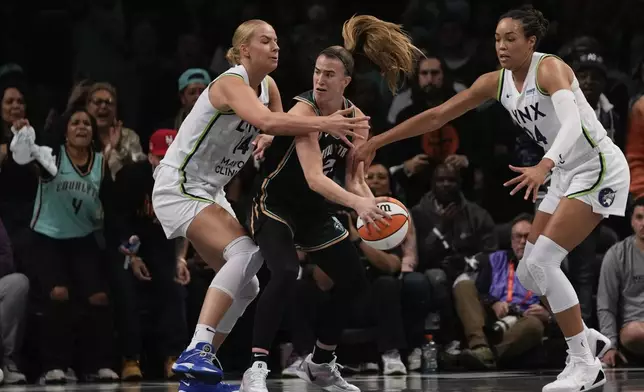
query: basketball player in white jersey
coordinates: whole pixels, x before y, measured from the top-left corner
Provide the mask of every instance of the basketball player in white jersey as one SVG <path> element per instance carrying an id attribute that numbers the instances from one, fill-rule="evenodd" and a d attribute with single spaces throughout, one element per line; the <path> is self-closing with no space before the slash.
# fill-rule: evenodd
<path id="1" fill-rule="evenodd" d="M 259 285 L 255 274 L 263 263 L 258 248 L 242 228 L 225 196 L 224 187 L 244 165 L 253 152 L 253 142 L 260 132 L 296 136 L 324 130 L 349 143 L 345 136 L 361 137 L 350 130 L 368 130 L 368 117 L 345 118 L 352 109 L 337 112 L 331 116 L 317 117 L 297 116 L 283 113 L 279 91 L 273 79 L 267 75 L 277 67 L 279 50 L 275 30 L 262 20 L 248 20 L 236 29 L 227 58 L 234 66 L 214 80 L 201 95 L 179 129 L 178 135 L 155 172 L 155 184 L 152 199 L 156 215 L 161 223 L 168 238 L 186 237 L 205 261 L 217 271 L 206 296 L 192 341 L 173 366 L 173 372 L 216 383 L 220 382 L 223 373 L 214 363 L 214 353 L 259 291 Z M 372 208 L 378 210 L 374 200 Z"/>
<path id="2" fill-rule="evenodd" d="M 579 83 L 570 67 L 556 57 L 535 52 L 536 46 L 547 30 L 547 22 L 540 12 L 529 7 L 508 12 L 500 18 L 495 34 L 497 56 L 503 69 L 480 76 L 472 86 L 441 105 L 421 113 L 357 148 L 355 155 L 357 162 L 368 160 L 376 149 L 390 143 L 438 129 L 447 123 L 490 99 L 497 99 L 511 114 L 513 118 L 546 152 L 540 163 L 532 167 L 510 168 L 521 175 L 504 184 L 513 187 L 511 195 L 526 187 L 525 199 L 536 200 L 538 187 L 543 183 L 547 173 L 552 171 L 552 184 L 535 217 L 524 255 L 517 272 L 521 282 L 528 289 L 546 298 L 568 343 L 569 353 L 566 367 L 556 380 L 543 388 L 543 392 L 592 390 L 606 382 L 600 361 L 596 355 L 606 351 L 610 343 L 604 336 L 585 327 L 582 320 L 577 295 L 559 266 L 570 250 L 574 248 L 608 215 L 624 216 L 630 179 L 627 162 L 621 150 L 612 143 L 580 89 Z"/>

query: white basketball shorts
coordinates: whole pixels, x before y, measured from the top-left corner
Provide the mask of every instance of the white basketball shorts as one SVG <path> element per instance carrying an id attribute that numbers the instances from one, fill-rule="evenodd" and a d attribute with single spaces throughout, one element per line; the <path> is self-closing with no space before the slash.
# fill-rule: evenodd
<path id="1" fill-rule="evenodd" d="M 195 217 L 205 208 L 214 203 L 225 209 L 230 215 L 237 218 L 227 198 L 223 188 L 216 188 L 203 181 L 187 175 L 185 179 L 180 171 L 176 168 L 161 164 L 156 169 L 154 173 L 155 182 L 152 197 L 152 202 L 156 216 L 163 228 L 166 235 L 169 239 L 186 236 L 187 229 Z"/>
<path id="2" fill-rule="evenodd" d="M 582 163 L 568 170 L 561 168 L 555 168 L 552 173 L 551 182 L 545 197 L 539 206 L 538 210 L 552 215 L 563 197 L 575 198 L 590 205 L 595 213 L 608 217 L 609 215 L 624 216 L 628 200 L 630 181 L 630 174 L 628 164 L 622 151 L 607 138 L 599 144 L 599 153 Z"/>

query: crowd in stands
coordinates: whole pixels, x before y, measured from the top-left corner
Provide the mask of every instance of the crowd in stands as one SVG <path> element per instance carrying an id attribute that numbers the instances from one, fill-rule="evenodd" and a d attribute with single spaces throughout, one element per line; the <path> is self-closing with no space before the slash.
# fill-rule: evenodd
<path id="1" fill-rule="evenodd" d="M 339 40 L 341 22 L 357 11 L 402 24 L 426 55 L 418 60 L 415 74 L 392 97 L 379 73 L 371 69 L 357 70 L 347 96 L 371 118 L 372 133 L 378 134 L 429 108 L 435 107 L 472 84 L 478 75 L 498 68 L 492 38 L 497 17 L 516 2 L 476 2 L 469 0 L 411 0 L 382 5 L 365 1 L 348 5 L 335 1 L 297 5 L 286 2 L 174 1 L 161 8 L 154 2 L 99 1 L 53 2 L 46 9 L 33 6 L 34 1 L 0 1 L 3 31 L 23 31 L 25 35 L 0 34 L 0 361 L 5 383 L 60 383 L 174 378 L 171 367 L 189 339 L 213 273 L 186 240 L 167 240 L 151 206 L 152 174 L 198 97 L 227 66 L 224 55 L 235 27 L 243 20 L 260 17 L 273 25 L 279 37 L 280 64 L 274 75 L 286 110 L 292 106 L 291 97 L 310 88 L 310 77 L 316 53 Z M 497 102 L 489 102 L 432 133 L 395 143 L 379 151 L 365 178 L 374 195 L 395 197 L 409 208 L 412 226 L 400 247 L 384 252 L 359 241 L 353 211 L 336 211 L 361 256 L 370 284 L 352 306 L 354 310 L 337 355 L 347 371 L 404 374 L 421 369 L 421 348 L 430 334 L 440 348 L 440 369 L 480 370 L 564 366 L 565 344 L 552 316 L 535 295 L 522 287 L 514 272 L 522 256 L 536 206 L 520 197 L 511 197 L 502 184 L 513 176 L 507 165 L 533 166 L 544 153 L 518 126 Z M 626 154 L 631 172 L 631 198 L 626 216 L 606 218 L 586 241 L 568 255 L 564 268 L 578 294 L 585 323 L 610 338 L 614 347 L 601 360 L 609 367 L 641 363 L 644 356 L 644 30 L 642 1 L 532 1 L 554 22 L 539 51 L 557 54 L 573 68 L 584 94 L 612 139 Z M 279 340 L 281 356 L 270 361 L 276 373 L 289 378 L 314 345 L 315 306 L 334 284 L 302 251 L 299 278 Z M 51 148 L 58 168 L 55 176 L 37 164 L 19 165 L 9 149 L 15 132 L 28 122 L 35 129 L 37 144 Z M 227 371 L 243 371 L 251 342 L 252 304 L 218 354 Z M 250 161 L 228 186 L 227 195 L 242 223 L 249 211 L 248 192 L 261 161 Z M 137 254 L 125 256 L 122 245 L 135 235 L 141 241 Z M 268 273 L 264 267 L 258 276 L 264 285 Z"/>

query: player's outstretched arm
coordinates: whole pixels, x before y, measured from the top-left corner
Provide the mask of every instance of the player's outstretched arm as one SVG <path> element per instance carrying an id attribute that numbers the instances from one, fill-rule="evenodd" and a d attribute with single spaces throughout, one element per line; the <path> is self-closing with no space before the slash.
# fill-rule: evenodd
<path id="1" fill-rule="evenodd" d="M 488 100 L 496 97 L 499 81 L 499 70 L 481 75 L 471 87 L 457 94 L 441 105 L 427 110 L 407 120 L 388 131 L 374 137 L 357 150 L 354 155 L 356 163 L 368 161 L 375 151 L 384 146 L 400 140 L 416 136 L 439 129 L 450 121 L 477 107 Z"/>
<path id="2" fill-rule="evenodd" d="M 361 138 L 352 130 L 369 129 L 368 118 L 349 118 L 345 117 L 351 110 L 340 111 L 328 116 L 318 116 L 314 117 L 296 116 L 287 113 L 273 112 L 261 103 L 253 89 L 240 78 L 233 75 L 229 76 L 225 75 L 210 86 L 209 98 L 214 107 L 222 111 L 233 110 L 240 118 L 268 134 L 294 136 L 303 135 L 314 132 L 324 131 L 343 138 L 348 135 L 353 137 Z M 273 97 L 279 97 L 279 93 L 275 84 L 272 80 L 269 84 L 269 94 Z"/>

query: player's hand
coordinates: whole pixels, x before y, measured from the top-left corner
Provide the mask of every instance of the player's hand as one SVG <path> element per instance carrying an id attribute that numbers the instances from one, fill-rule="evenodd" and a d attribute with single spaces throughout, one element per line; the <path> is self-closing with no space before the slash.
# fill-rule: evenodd
<path id="1" fill-rule="evenodd" d="M 183 286 L 189 285 L 191 278 L 190 271 L 189 271 L 186 260 L 182 258 L 177 260 L 175 281 Z"/>
<path id="2" fill-rule="evenodd" d="M 142 281 L 150 281 L 151 277 L 147 267 L 141 258 L 135 256 L 131 256 L 132 263 L 131 265 L 132 271 L 136 278 Z"/>
<path id="3" fill-rule="evenodd" d="M 265 150 L 271 146 L 274 136 L 273 135 L 259 134 L 252 143 L 254 147 L 253 155 L 255 159 L 260 161 L 264 158 L 264 154 Z"/>
<path id="4" fill-rule="evenodd" d="M 364 162 L 365 171 L 370 167 L 371 163 L 375 156 L 376 152 L 372 142 L 370 140 L 360 145 L 354 149 L 352 155 L 353 161 L 351 166 L 355 169 L 359 167 L 359 163 Z"/>
<path id="5" fill-rule="evenodd" d="M 371 128 L 369 124 L 370 117 L 366 116 L 358 117 L 344 117 L 354 112 L 354 108 L 346 108 L 348 109 L 339 110 L 329 116 L 323 117 L 324 123 L 323 128 L 325 132 L 334 136 L 340 139 L 351 148 L 355 146 L 346 138 L 349 136 L 359 139 L 365 139 L 365 137 L 353 131 L 367 129 Z"/>
<path id="6" fill-rule="evenodd" d="M 516 173 L 521 173 L 520 175 L 504 183 L 504 186 L 509 187 L 507 186 L 516 185 L 510 193 L 512 196 L 522 189 L 526 188 L 524 199 L 527 200 L 531 198 L 533 202 L 536 202 L 539 188 L 545 181 L 547 176 L 554 164 L 550 159 L 542 159 L 540 163 L 534 166 L 528 167 L 516 167 L 509 164 L 509 168 Z"/>
<path id="7" fill-rule="evenodd" d="M 601 361 L 605 364 L 610 367 L 616 367 L 618 364 L 618 360 L 622 362 L 624 364 L 628 364 L 628 362 L 622 353 L 617 350 L 618 349 L 612 348 L 601 358 Z"/>
<path id="8" fill-rule="evenodd" d="M 498 301 L 492 305 L 492 308 L 494 312 L 498 319 L 500 319 L 504 317 L 508 314 L 509 310 L 509 306 L 507 302 L 499 301 Z"/>
<path id="9" fill-rule="evenodd" d="M 392 219 L 390 215 L 378 207 L 378 202 L 383 202 L 388 200 L 388 197 L 369 198 L 361 197 L 354 209 L 363 222 L 366 227 L 368 232 L 371 232 L 372 226 L 374 227 L 376 231 L 381 231 L 380 227 L 375 223 L 378 222 L 384 226 L 389 226 L 388 220 Z"/>

